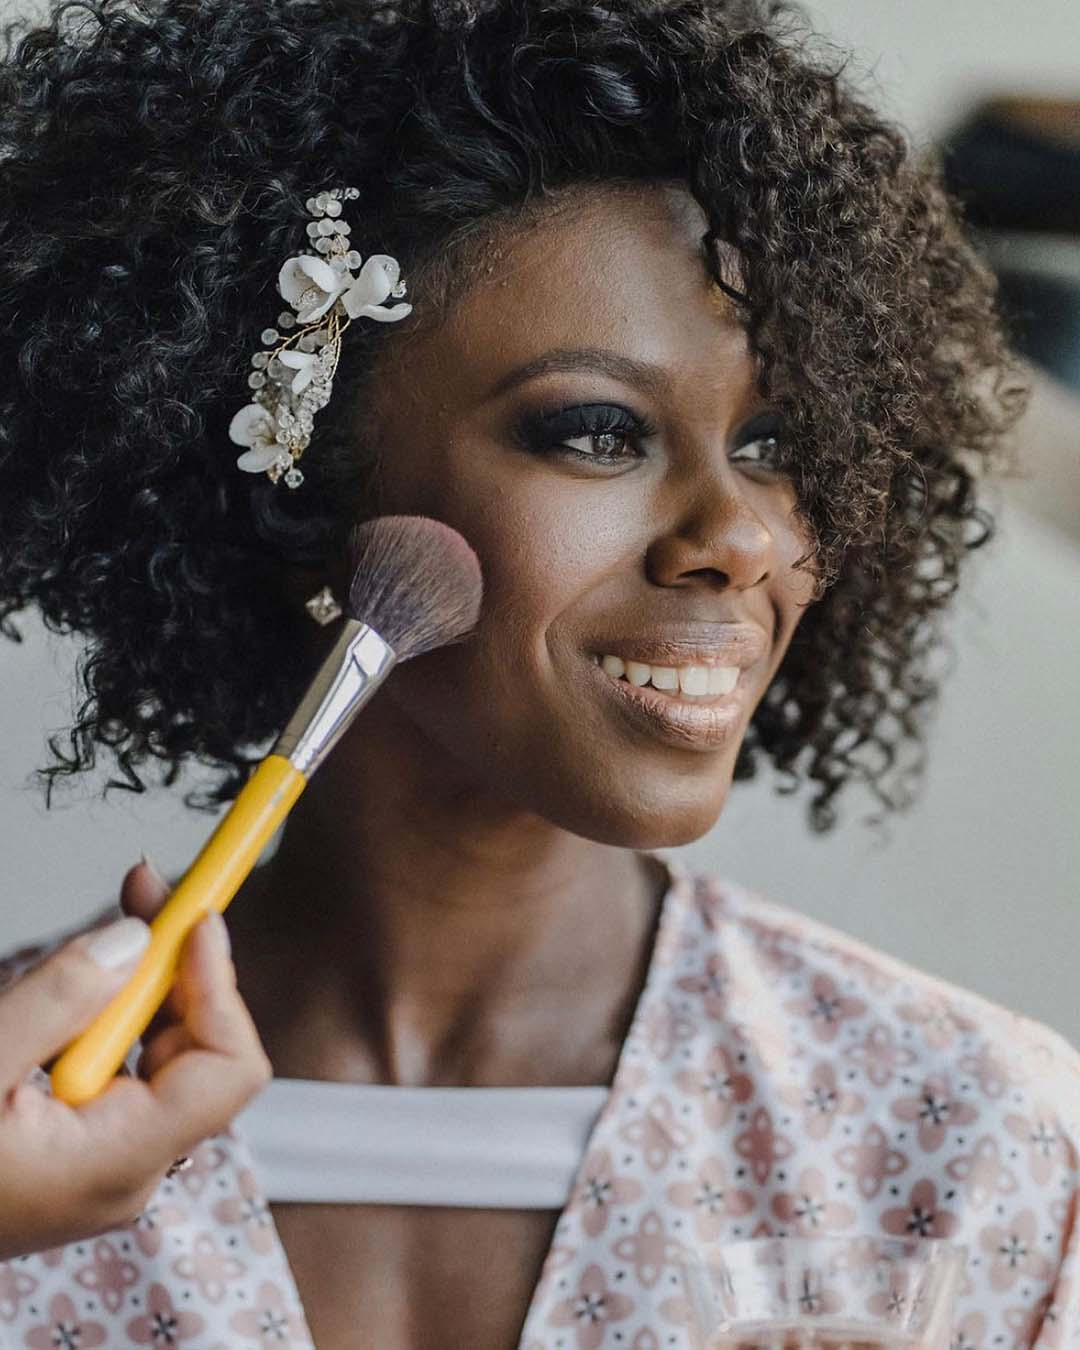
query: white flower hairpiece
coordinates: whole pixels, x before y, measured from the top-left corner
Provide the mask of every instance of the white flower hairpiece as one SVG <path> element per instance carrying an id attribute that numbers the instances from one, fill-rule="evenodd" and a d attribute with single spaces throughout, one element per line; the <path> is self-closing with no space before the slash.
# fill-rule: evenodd
<path id="1" fill-rule="evenodd" d="M 359 191 L 352 187 L 322 192 L 305 203 L 313 218 L 306 228 L 316 252 L 292 257 L 281 268 L 276 286 L 290 308 L 279 314 L 276 327 L 264 330 L 260 338 L 267 349 L 254 353 L 248 382 L 255 400 L 239 410 L 231 420 L 228 434 L 233 443 L 247 448 L 237 459 L 237 467 L 247 472 L 265 472 L 274 484 L 282 477 L 289 488 L 300 487 L 304 476 L 296 464 L 309 443 L 315 413 L 328 403 L 341 349 L 341 335 L 354 319 L 362 317 L 392 323 L 409 315 L 411 304 L 384 305 L 387 298 L 404 296 L 406 287 L 396 258 L 374 253 L 365 260 L 349 244 L 350 225 L 341 218 L 342 200 L 359 198 Z"/>

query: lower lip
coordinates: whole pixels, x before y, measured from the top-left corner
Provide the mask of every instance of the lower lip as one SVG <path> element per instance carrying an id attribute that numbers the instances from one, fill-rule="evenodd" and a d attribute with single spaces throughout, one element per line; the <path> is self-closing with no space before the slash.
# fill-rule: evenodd
<path id="1" fill-rule="evenodd" d="M 677 748 L 704 750 L 718 748 L 730 742 L 742 719 L 744 673 L 740 672 L 739 680 L 734 690 L 727 694 L 693 700 L 649 686 L 634 686 L 627 681 L 610 676 L 595 662 L 589 661 L 594 677 L 625 712 L 630 714 L 637 725 Z"/>

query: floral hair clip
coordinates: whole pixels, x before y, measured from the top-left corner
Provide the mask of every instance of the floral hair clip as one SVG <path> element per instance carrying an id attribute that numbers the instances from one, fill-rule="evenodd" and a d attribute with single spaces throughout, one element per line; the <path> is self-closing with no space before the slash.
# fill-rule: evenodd
<path id="1" fill-rule="evenodd" d="M 404 296 L 406 287 L 396 258 L 374 253 L 365 260 L 349 244 L 350 225 L 342 218 L 342 200 L 359 198 L 359 190 L 353 187 L 322 192 L 305 203 L 313 218 L 306 229 L 316 252 L 291 257 L 281 268 L 276 286 L 290 308 L 279 313 L 277 327 L 264 330 L 260 338 L 267 350 L 256 352 L 250 360 L 254 369 L 247 379 L 255 400 L 239 410 L 231 420 L 228 434 L 233 443 L 246 448 L 237 460 L 237 467 L 246 472 L 265 472 L 274 484 L 282 477 L 290 490 L 300 486 L 304 476 L 296 464 L 309 444 L 315 413 L 328 403 L 341 349 L 341 336 L 354 318 L 367 317 L 382 322 L 396 322 L 411 313 L 411 304 L 383 305 L 387 298 Z"/>

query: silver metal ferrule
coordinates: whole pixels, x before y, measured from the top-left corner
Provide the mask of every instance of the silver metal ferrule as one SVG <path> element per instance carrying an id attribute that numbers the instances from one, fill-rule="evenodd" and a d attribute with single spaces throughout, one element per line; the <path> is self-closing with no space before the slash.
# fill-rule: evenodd
<path id="1" fill-rule="evenodd" d="M 310 777 L 337 743 L 359 711 L 368 701 L 396 663 L 396 653 L 374 629 L 356 619 L 346 619 L 336 644 L 324 661 L 293 716 L 279 737 L 271 753 L 286 757 L 306 778 Z"/>

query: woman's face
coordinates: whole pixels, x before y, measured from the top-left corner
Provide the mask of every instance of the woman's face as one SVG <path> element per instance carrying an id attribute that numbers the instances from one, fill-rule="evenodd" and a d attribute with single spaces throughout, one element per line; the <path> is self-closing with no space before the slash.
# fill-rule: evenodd
<path id="1" fill-rule="evenodd" d="M 676 186 L 651 186 L 582 196 L 511 239 L 441 327 L 412 339 L 379 384 L 376 409 L 383 432 L 382 511 L 435 516 L 458 529 L 475 548 L 484 571 L 485 597 L 478 631 L 464 643 L 416 659 L 395 670 L 383 691 L 434 754 L 449 757 L 455 775 L 577 834 L 622 847 L 647 848 L 685 843 L 709 830 L 723 808 L 748 720 L 778 668 L 812 590 L 812 576 L 791 566 L 809 547 L 792 516 L 794 494 L 789 480 L 768 468 L 773 417 L 754 389 L 752 362 L 730 301 L 710 283 L 699 243 L 706 222 L 692 196 Z M 694 698 L 701 681 L 722 689 L 730 667 L 739 668 L 735 692 Z M 663 691 L 664 669 L 682 670 L 687 690 Z"/>

